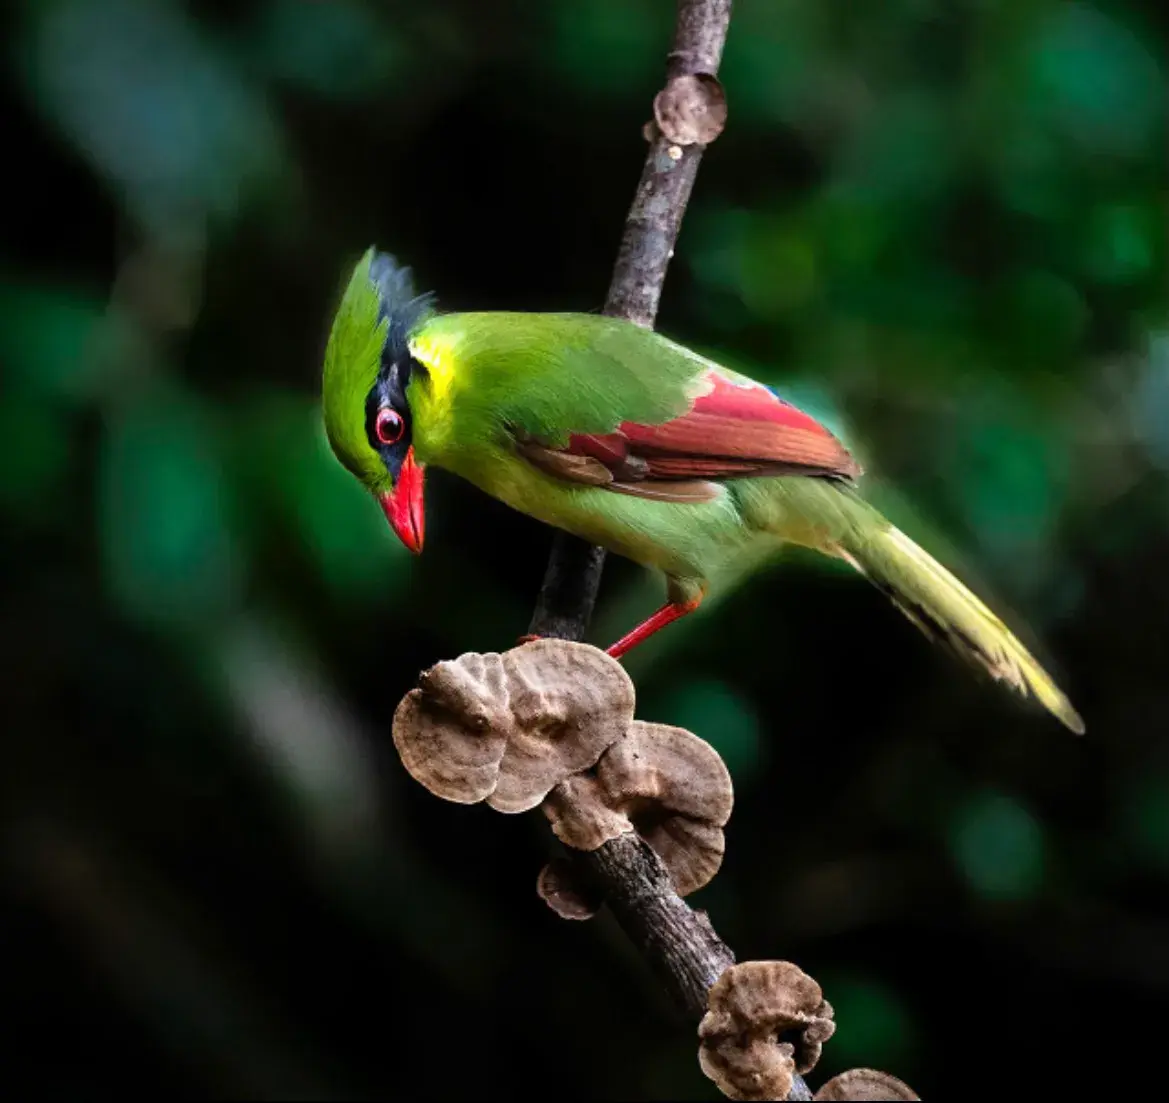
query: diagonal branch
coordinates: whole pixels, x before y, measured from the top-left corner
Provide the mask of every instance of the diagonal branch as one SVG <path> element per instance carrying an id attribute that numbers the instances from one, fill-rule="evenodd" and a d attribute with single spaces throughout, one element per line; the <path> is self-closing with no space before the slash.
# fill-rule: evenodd
<path id="1" fill-rule="evenodd" d="M 626 221 L 604 312 L 648 328 L 653 328 L 667 269 L 705 147 L 698 143 L 679 147 L 654 128 L 643 171 Z M 563 532 L 557 534 L 528 633 L 580 641 L 585 635 L 598 592 L 605 552 Z M 731 0 L 679 0 L 674 41 L 667 62 L 667 81 L 693 74 L 717 74 L 731 14 Z"/>
<path id="2" fill-rule="evenodd" d="M 733 952 L 718 936 L 705 913 L 692 910 L 674 891 L 668 872 L 652 849 L 634 834 L 619 837 L 594 851 L 572 851 L 573 863 L 603 897 L 620 926 L 646 960 L 681 1010 L 696 1020 L 706 1012 L 708 989 L 735 960 Z M 678 145 L 654 126 L 642 174 L 626 222 L 604 313 L 653 328 L 665 276 L 704 149 L 703 144 Z M 557 533 L 529 631 L 535 635 L 580 640 L 586 632 L 599 587 L 605 552 L 567 534 Z M 667 61 L 667 85 L 681 77 L 717 74 L 731 15 L 731 0 L 679 0 L 674 43 Z M 789 1099 L 811 1099 L 807 1084 L 797 1075 Z"/>

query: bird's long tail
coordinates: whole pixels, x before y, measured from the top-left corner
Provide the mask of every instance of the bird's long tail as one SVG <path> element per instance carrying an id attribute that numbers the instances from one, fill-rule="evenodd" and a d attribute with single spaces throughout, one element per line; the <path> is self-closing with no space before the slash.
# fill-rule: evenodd
<path id="1" fill-rule="evenodd" d="M 1065 694 L 1008 628 L 964 585 L 933 558 L 861 500 L 848 495 L 858 523 L 849 526 L 835 551 L 883 591 L 925 634 L 947 646 L 1025 696 L 1031 694 L 1074 733 L 1082 734 L 1085 725 Z"/>

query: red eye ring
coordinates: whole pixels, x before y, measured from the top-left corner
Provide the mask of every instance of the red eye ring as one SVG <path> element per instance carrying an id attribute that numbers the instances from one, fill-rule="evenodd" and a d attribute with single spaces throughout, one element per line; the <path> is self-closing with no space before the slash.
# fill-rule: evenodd
<path id="1" fill-rule="evenodd" d="M 387 406 L 380 409 L 377 414 L 375 422 L 375 433 L 380 445 L 387 446 L 393 445 L 401 439 L 405 430 L 405 424 L 401 415 L 395 410 Z"/>

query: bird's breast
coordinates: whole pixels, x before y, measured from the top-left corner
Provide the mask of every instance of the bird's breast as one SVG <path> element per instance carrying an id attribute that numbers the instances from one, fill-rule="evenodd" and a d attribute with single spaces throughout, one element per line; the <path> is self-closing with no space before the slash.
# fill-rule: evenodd
<path id="1" fill-rule="evenodd" d="M 618 493 L 604 488 L 573 485 L 541 472 L 516 456 L 502 451 L 488 450 L 476 456 L 465 454 L 450 456 L 441 464 L 507 505 L 542 522 L 602 546 L 642 564 L 679 577 L 702 578 L 742 552 L 753 536 L 742 522 L 733 499 L 722 486 L 715 500 L 696 503 L 660 502 Z"/>

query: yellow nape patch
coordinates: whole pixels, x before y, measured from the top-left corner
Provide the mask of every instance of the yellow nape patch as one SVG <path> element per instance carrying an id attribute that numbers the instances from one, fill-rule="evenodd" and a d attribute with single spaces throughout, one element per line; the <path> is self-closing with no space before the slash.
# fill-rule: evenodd
<path id="1" fill-rule="evenodd" d="M 434 334 L 423 332 L 408 340 L 408 348 L 411 355 L 426 368 L 429 376 L 429 398 L 433 408 L 448 409 L 454 381 L 455 347 L 457 339 L 447 334 Z"/>

